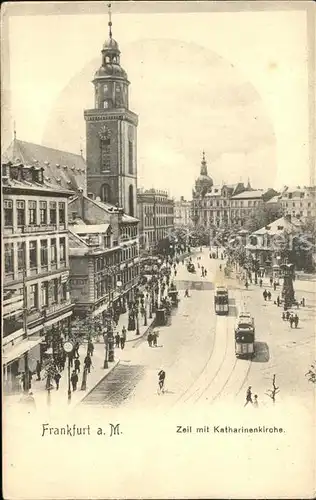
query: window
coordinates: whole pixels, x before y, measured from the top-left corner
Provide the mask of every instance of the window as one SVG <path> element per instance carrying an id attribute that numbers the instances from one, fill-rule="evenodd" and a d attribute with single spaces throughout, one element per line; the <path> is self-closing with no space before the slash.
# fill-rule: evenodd
<path id="1" fill-rule="evenodd" d="M 47 223 L 47 202 L 45 202 L 41 201 L 40 203 L 39 201 L 40 215 L 40 224 L 46 225 Z"/>
<path id="2" fill-rule="evenodd" d="M 64 202 L 60 202 L 59 205 L 59 223 L 61 224 L 65 224 L 65 204 Z"/>
<path id="3" fill-rule="evenodd" d="M 37 266 L 37 242 L 35 241 L 30 241 L 29 244 L 29 252 L 30 268 L 36 268 Z"/>
<path id="4" fill-rule="evenodd" d="M 5 272 L 6 274 L 11 273 L 13 273 L 14 269 L 14 258 L 13 243 L 8 243 L 6 244 L 5 245 Z"/>
<path id="5" fill-rule="evenodd" d="M 129 174 L 132 174 L 133 172 L 133 142 L 130 140 L 129 139 L 128 146 L 128 170 Z"/>
<path id="6" fill-rule="evenodd" d="M 32 285 L 31 285 L 29 289 L 28 300 L 28 307 L 29 309 L 33 309 L 38 307 L 38 295 L 37 291 L 38 289 L 38 285 L 36 284 Z"/>
<path id="7" fill-rule="evenodd" d="M 13 225 L 13 201 L 11 200 L 4 200 L 4 223 L 5 227 L 12 227 Z"/>
<path id="8" fill-rule="evenodd" d="M 111 161 L 110 157 L 111 147 L 111 141 L 108 137 L 108 139 L 102 139 L 101 142 L 101 171 L 109 171 L 111 167 Z"/>
<path id="9" fill-rule="evenodd" d="M 54 239 L 51 239 L 50 252 L 50 259 L 52 264 L 55 264 L 57 261 L 57 249 L 56 238 L 52 238 Z"/>
<path id="10" fill-rule="evenodd" d="M 28 203 L 29 221 L 29 225 L 36 225 L 37 220 L 36 213 L 36 201 L 29 201 Z"/>
<path id="11" fill-rule="evenodd" d="M 25 201 L 23 200 L 17 200 L 16 204 L 17 212 L 17 223 L 18 227 L 20 227 L 25 225 Z"/>
<path id="12" fill-rule="evenodd" d="M 41 240 L 40 245 L 40 254 L 41 266 L 47 266 L 48 264 L 48 244 L 47 240 Z"/>
<path id="13" fill-rule="evenodd" d="M 22 270 L 25 269 L 25 242 L 19 242 L 17 245 L 17 254 L 18 266 L 18 270 Z"/>
<path id="14" fill-rule="evenodd" d="M 56 225 L 56 206 L 57 206 L 56 202 L 50 202 L 50 224 Z"/>
<path id="15" fill-rule="evenodd" d="M 66 249 L 65 238 L 61 238 L 60 241 L 60 261 L 63 262 L 66 260 Z"/>
<path id="16" fill-rule="evenodd" d="M 57 303 L 58 301 L 58 296 L 59 280 L 57 279 L 53 279 L 52 282 L 52 299 L 53 303 Z"/>
<path id="17" fill-rule="evenodd" d="M 62 283 L 61 286 L 61 293 L 60 295 L 62 303 L 64 301 L 66 301 L 67 297 L 67 283 Z"/>
<path id="18" fill-rule="evenodd" d="M 103 184 L 101 187 L 101 201 L 106 202 L 111 202 L 111 189 L 109 185 L 107 184 Z"/>
<path id="19" fill-rule="evenodd" d="M 48 282 L 46 281 L 41 284 L 41 306 L 48 306 Z"/>

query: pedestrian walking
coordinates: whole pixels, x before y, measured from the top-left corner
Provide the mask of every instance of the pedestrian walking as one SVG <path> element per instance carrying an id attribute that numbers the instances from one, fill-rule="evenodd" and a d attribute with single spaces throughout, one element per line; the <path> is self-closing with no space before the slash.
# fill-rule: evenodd
<path id="1" fill-rule="evenodd" d="M 56 390 L 60 389 L 59 388 L 59 384 L 61 376 L 62 375 L 58 372 L 57 372 L 54 377 L 54 378 L 56 385 Z"/>
<path id="2" fill-rule="evenodd" d="M 302 308 L 303 307 L 305 307 L 305 298 L 303 297 L 301 301 Z"/>
<path id="3" fill-rule="evenodd" d="M 125 336 L 124 338 L 123 334 L 121 334 L 120 339 L 120 344 L 121 350 L 123 350 L 125 346 Z"/>
<path id="4" fill-rule="evenodd" d="M 288 311 L 286 311 L 285 315 L 286 313 L 286 320 L 288 321 L 290 318 L 290 312 Z"/>
<path id="5" fill-rule="evenodd" d="M 289 320 L 291 328 L 293 328 L 293 324 L 294 318 L 292 314 L 289 318 Z"/>
<path id="6" fill-rule="evenodd" d="M 123 326 L 122 331 L 122 333 L 121 331 L 123 338 L 124 336 L 124 338 L 126 342 L 126 338 L 127 332 L 125 326 Z"/>
<path id="7" fill-rule="evenodd" d="M 77 340 L 74 346 L 74 356 L 78 358 L 79 356 L 79 343 Z"/>
<path id="8" fill-rule="evenodd" d="M 272 286 L 273 282 L 273 278 L 271 276 L 269 282 L 270 280 L 270 286 Z"/>
<path id="9" fill-rule="evenodd" d="M 147 337 L 147 339 L 149 347 L 152 347 L 153 337 L 151 332 L 150 332 Z"/>
<path id="10" fill-rule="evenodd" d="M 92 357 L 93 355 L 94 350 L 94 346 L 91 340 L 88 343 L 88 347 L 87 351 L 90 356 Z"/>
<path id="11" fill-rule="evenodd" d="M 164 387 L 166 375 L 165 371 L 162 368 L 158 373 L 158 393 L 162 392 L 163 394 L 164 390 Z"/>
<path id="12" fill-rule="evenodd" d="M 206 278 L 207 274 L 207 269 L 205 269 L 204 271 L 204 275 Z"/>
<path id="13" fill-rule="evenodd" d="M 153 340 L 153 346 L 156 347 L 157 347 L 157 340 L 158 336 L 157 332 L 153 332 L 152 336 Z"/>
<path id="14" fill-rule="evenodd" d="M 246 401 L 244 406 L 245 406 L 249 403 L 253 404 L 252 398 L 252 394 L 251 387 L 250 385 L 247 390 L 246 397 Z"/>
<path id="15" fill-rule="evenodd" d="M 268 293 L 266 289 L 265 289 L 263 293 L 263 297 L 266 302 L 268 294 Z"/>
<path id="16" fill-rule="evenodd" d="M 74 361 L 74 372 L 77 373 L 77 372 L 80 373 L 80 359 L 78 358 L 77 357 Z"/>
<path id="17" fill-rule="evenodd" d="M 294 320 L 295 328 L 296 328 L 298 327 L 299 319 L 298 315 L 296 314 L 295 313 Z"/>
<path id="18" fill-rule="evenodd" d="M 271 299 L 271 295 L 272 297 L 270 290 L 269 292 L 268 290 L 267 295 L 269 302 Z"/>
<path id="19" fill-rule="evenodd" d="M 115 344 L 118 349 L 120 346 L 120 336 L 118 332 L 115 336 Z"/>
<path id="20" fill-rule="evenodd" d="M 278 295 L 276 302 L 277 302 L 277 305 L 279 308 L 280 304 L 280 298 Z"/>
<path id="21" fill-rule="evenodd" d="M 84 366 L 88 373 L 90 373 L 90 370 L 92 365 L 92 361 L 90 356 L 88 355 L 87 355 L 84 360 Z"/>
<path id="22" fill-rule="evenodd" d="M 78 380 L 78 376 L 74 370 L 71 377 L 71 382 L 73 390 L 74 392 L 77 388 Z"/>
<path id="23" fill-rule="evenodd" d="M 253 407 L 254 406 L 256 408 L 258 408 L 259 404 L 258 403 L 258 395 L 254 395 Z"/>
<path id="24" fill-rule="evenodd" d="M 249 286 L 249 285 L 247 280 L 245 283 L 245 286 L 247 290 Z"/>
<path id="25" fill-rule="evenodd" d="M 259 284 L 261 288 L 263 284 L 263 280 L 261 279 L 260 278 L 259 283 Z"/>
<path id="26" fill-rule="evenodd" d="M 273 287 L 274 287 L 274 291 L 276 291 L 277 284 L 275 283 L 277 282 L 274 282 Z"/>
<path id="27" fill-rule="evenodd" d="M 38 381 L 41 380 L 41 364 L 39 360 L 38 359 L 36 365 L 36 369 L 37 379 Z"/>
<path id="28" fill-rule="evenodd" d="M 189 297 L 189 293 L 187 288 L 185 291 L 185 295 L 183 296 L 188 297 Z"/>

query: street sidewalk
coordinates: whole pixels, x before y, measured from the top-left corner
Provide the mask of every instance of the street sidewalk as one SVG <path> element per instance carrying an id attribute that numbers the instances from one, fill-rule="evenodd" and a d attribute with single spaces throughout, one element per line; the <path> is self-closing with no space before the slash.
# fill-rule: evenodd
<path id="1" fill-rule="evenodd" d="M 36 380 L 36 374 L 33 375 L 31 389 L 35 401 L 36 409 L 40 410 L 50 407 L 59 409 L 62 407 L 72 408 L 76 406 L 94 389 L 96 385 L 108 375 L 120 362 L 120 349 L 115 348 L 115 361 L 108 364 L 108 368 L 104 369 L 105 348 L 103 340 L 98 341 L 94 340 L 94 351 L 92 359 L 92 364 L 91 373 L 87 375 L 86 389 L 81 391 L 82 378 L 84 363 L 84 359 L 87 353 L 87 343 L 83 343 L 79 348 L 80 372 L 78 375 L 78 383 L 76 391 L 73 391 L 71 386 L 71 399 L 68 403 L 68 360 L 66 360 L 65 368 L 61 373 L 61 377 L 58 390 L 56 390 L 56 385 L 54 380 L 52 380 L 52 386 L 54 387 L 49 394 L 46 388 L 46 381 L 43 377 L 45 370 L 43 369 L 41 373 L 41 380 Z M 125 350 L 134 346 L 129 343 L 140 339 L 145 336 L 149 329 L 152 328 L 155 320 L 155 313 L 152 318 L 149 318 L 149 307 L 147 303 L 147 325 L 144 325 L 144 318 L 140 313 L 139 318 L 139 335 L 136 334 L 136 330 L 126 332 L 127 337 Z M 23 397 L 22 393 L 20 394 L 4 394 L 5 404 L 10 405 L 14 405 L 20 402 Z M 124 325 L 127 330 L 128 320 L 128 312 L 121 314 L 117 325 L 115 329 L 114 336 L 117 330 L 120 334 Z M 162 291 L 159 288 L 159 296 Z M 168 294 L 166 290 L 164 295 Z M 73 369 L 71 367 L 71 374 Z"/>

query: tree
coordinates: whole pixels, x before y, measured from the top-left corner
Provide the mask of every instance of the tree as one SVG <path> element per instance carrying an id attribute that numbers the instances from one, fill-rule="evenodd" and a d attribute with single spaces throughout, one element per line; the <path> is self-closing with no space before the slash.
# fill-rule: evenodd
<path id="1" fill-rule="evenodd" d="M 278 386 L 277 388 L 275 381 L 276 377 L 275 373 L 273 376 L 272 383 L 273 389 L 268 389 L 266 393 L 266 395 L 268 395 L 272 400 L 274 404 L 275 402 L 276 393 L 277 395 L 280 391 Z"/>
<path id="2" fill-rule="evenodd" d="M 247 220 L 243 227 L 251 233 L 265 226 L 281 217 L 282 213 L 280 207 L 271 205 L 263 204 L 257 208 L 251 216 Z"/>

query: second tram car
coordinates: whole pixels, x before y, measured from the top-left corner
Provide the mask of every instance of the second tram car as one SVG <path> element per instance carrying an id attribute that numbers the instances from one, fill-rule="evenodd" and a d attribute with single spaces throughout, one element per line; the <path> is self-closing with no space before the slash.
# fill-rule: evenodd
<path id="1" fill-rule="evenodd" d="M 255 354 L 255 330 L 254 319 L 249 313 L 243 312 L 238 317 L 236 326 L 235 331 L 235 351 L 236 357 L 248 357 L 252 358 Z"/>
<path id="2" fill-rule="evenodd" d="M 215 313 L 218 314 L 228 315 L 229 309 L 228 290 L 226 286 L 217 286 L 215 290 L 214 301 Z"/>

